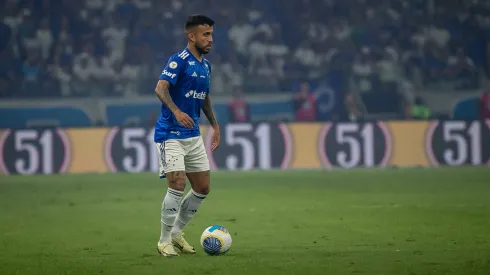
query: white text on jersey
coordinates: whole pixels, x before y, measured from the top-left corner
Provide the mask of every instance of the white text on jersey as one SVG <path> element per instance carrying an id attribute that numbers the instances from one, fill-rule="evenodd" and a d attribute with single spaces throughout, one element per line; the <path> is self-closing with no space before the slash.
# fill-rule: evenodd
<path id="1" fill-rule="evenodd" d="M 185 94 L 185 97 L 188 98 L 192 96 L 193 98 L 197 99 L 204 100 L 206 96 L 206 93 L 204 92 L 197 93 L 195 90 L 191 90 Z"/>
<path id="2" fill-rule="evenodd" d="M 175 73 L 171 73 L 166 70 L 163 70 L 162 75 L 165 75 L 173 79 L 173 77 L 174 79 L 176 75 Z"/>

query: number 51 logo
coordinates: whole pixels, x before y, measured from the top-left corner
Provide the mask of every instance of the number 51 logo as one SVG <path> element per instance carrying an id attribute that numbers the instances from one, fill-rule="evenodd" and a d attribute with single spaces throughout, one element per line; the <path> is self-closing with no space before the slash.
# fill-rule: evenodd
<path id="1" fill-rule="evenodd" d="M 221 144 L 215 152 L 208 152 L 211 169 L 242 170 L 249 170 L 256 169 L 263 170 L 274 169 L 284 169 L 288 168 L 291 162 L 293 148 L 291 135 L 286 124 L 279 123 L 279 124 L 263 122 L 265 123 L 238 123 L 225 125 L 221 131 Z M 212 129 L 210 126 L 205 145 L 208 150 L 211 147 Z"/>
<path id="2" fill-rule="evenodd" d="M 349 168 L 364 167 L 368 168 L 375 167 L 382 167 L 387 166 L 391 158 L 392 148 L 392 139 L 389 131 L 385 124 L 379 122 L 377 123 L 329 123 L 324 126 L 320 133 L 319 143 L 318 147 L 321 161 L 324 167 L 330 168 L 334 167 Z"/>
<path id="3" fill-rule="evenodd" d="M 0 168 L 6 174 L 19 174 L 23 175 L 40 174 L 51 174 L 64 173 L 69 169 L 71 158 L 71 151 L 69 139 L 65 132 L 60 129 L 26 129 L 24 130 L 8 130 L 4 132 L 0 139 Z"/>
<path id="4" fill-rule="evenodd" d="M 490 120 L 484 121 L 438 121 L 431 123 L 427 131 L 425 143 L 425 149 L 427 157 L 433 166 L 445 165 L 453 166 L 490 164 Z"/>

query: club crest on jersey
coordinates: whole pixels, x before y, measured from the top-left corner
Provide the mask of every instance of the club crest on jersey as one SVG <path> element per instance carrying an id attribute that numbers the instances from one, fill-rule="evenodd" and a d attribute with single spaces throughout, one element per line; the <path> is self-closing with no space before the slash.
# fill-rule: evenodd
<path id="1" fill-rule="evenodd" d="M 165 75 L 173 79 L 174 77 L 175 79 L 176 75 L 175 73 L 168 72 L 167 70 L 163 70 L 162 75 Z"/>
<path id="2" fill-rule="evenodd" d="M 187 98 L 191 97 L 197 99 L 204 100 L 206 96 L 206 94 L 205 92 L 201 92 L 199 93 L 194 90 L 191 90 L 185 94 L 186 99 Z"/>

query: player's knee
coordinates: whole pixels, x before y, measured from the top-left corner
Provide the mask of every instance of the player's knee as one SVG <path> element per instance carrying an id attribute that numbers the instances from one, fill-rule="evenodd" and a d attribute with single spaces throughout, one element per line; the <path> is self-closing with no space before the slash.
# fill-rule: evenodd
<path id="1" fill-rule="evenodd" d="M 169 188 L 171 188 L 175 190 L 184 191 L 185 187 L 185 180 L 186 182 L 185 172 L 183 171 L 179 171 L 175 172 L 171 172 L 167 174 Z"/>
<path id="2" fill-rule="evenodd" d="M 206 186 L 201 186 L 196 189 L 198 190 L 193 190 L 196 192 L 203 195 L 208 195 L 210 192 L 210 186 L 208 185 Z"/>
<path id="3" fill-rule="evenodd" d="M 180 191 L 184 191 L 185 187 L 185 178 L 183 179 L 177 179 L 170 181 L 169 182 L 168 187 L 172 189 Z"/>

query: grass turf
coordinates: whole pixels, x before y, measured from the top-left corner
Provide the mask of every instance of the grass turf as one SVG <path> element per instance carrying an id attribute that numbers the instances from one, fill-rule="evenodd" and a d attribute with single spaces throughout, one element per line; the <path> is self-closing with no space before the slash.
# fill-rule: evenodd
<path id="1" fill-rule="evenodd" d="M 211 193 L 185 231 L 188 241 L 196 246 L 198 253 L 169 259 L 156 255 L 156 243 L 159 236 L 160 207 L 167 183 L 152 174 L 124 174 L 0 177 L 0 274 L 267 274 L 488 274 L 490 267 L 490 168 L 442 168 L 438 169 L 361 170 L 319 172 L 275 172 L 213 173 Z M 234 245 L 227 255 L 215 257 L 205 255 L 199 245 L 200 234 L 208 225 L 221 224 L 231 231 Z"/>

